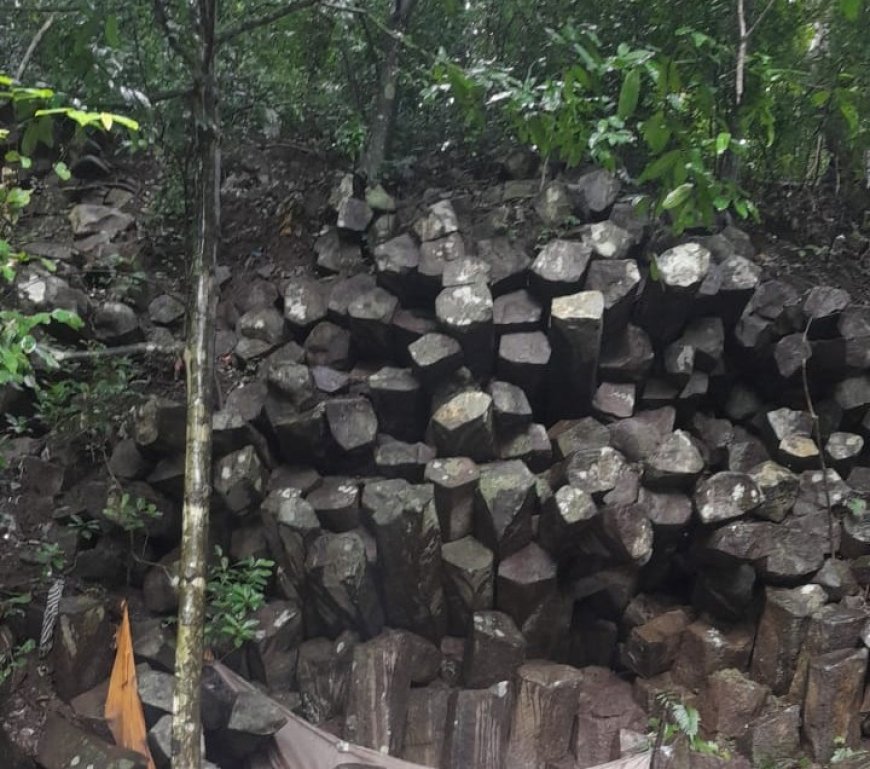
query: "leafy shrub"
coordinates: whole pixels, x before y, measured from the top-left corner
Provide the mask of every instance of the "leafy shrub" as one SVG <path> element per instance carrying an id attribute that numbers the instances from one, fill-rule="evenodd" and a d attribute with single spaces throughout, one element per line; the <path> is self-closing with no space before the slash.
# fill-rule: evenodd
<path id="1" fill-rule="evenodd" d="M 66 371 L 76 374 L 76 378 L 68 378 L 43 384 L 36 392 L 37 400 L 36 418 L 39 424 L 54 435 L 69 439 L 83 446 L 95 458 L 101 457 L 106 444 L 117 432 L 131 410 L 142 398 L 134 384 L 135 368 L 129 359 L 121 357 L 98 357 L 92 362 L 67 367 Z"/>
<path id="2" fill-rule="evenodd" d="M 594 29 L 568 25 L 561 32 L 549 31 L 554 46 L 571 51 L 573 62 L 557 76 L 516 78 L 508 68 L 487 64 L 464 69 L 444 57 L 434 66 L 435 86 L 428 91 L 429 99 L 448 92 L 464 113 L 471 129 L 483 130 L 488 112 L 495 108 L 505 116 L 517 139 L 539 151 L 544 161 L 556 160 L 572 167 L 591 161 L 611 170 L 639 163 L 637 179 L 651 191 L 646 203 L 655 216 L 668 212 L 675 232 L 700 224 L 711 225 L 716 214 L 730 209 L 742 218 L 757 216 L 756 208 L 733 178 L 725 173 L 724 155 L 742 153 L 742 142 L 734 141 L 726 121 L 713 113 L 716 87 L 704 78 L 709 57 L 718 62 L 724 51 L 709 37 L 689 29 L 678 30 L 674 55 L 621 43 L 608 55 Z"/>
<path id="3" fill-rule="evenodd" d="M 275 562 L 265 559 L 249 557 L 232 564 L 220 547 L 216 547 L 217 563 L 210 567 L 207 588 L 207 614 L 206 637 L 210 642 L 220 646 L 228 645 L 237 649 L 255 637 L 258 622 L 250 616 L 265 604 L 264 592 L 272 574 Z"/>
<path id="4" fill-rule="evenodd" d="M 162 513 L 153 502 L 138 496 L 133 496 L 119 488 L 115 488 L 108 496 L 106 505 L 103 511 L 103 516 L 113 523 L 119 526 L 125 531 L 132 534 L 144 531 L 149 520 L 155 520 L 162 517 Z"/>

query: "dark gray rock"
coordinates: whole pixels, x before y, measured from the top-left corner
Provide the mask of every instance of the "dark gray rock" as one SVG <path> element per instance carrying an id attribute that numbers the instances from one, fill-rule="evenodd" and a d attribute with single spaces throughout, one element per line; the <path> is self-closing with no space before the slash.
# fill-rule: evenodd
<path id="1" fill-rule="evenodd" d="M 443 273 L 448 263 L 464 258 L 466 254 L 465 244 L 460 234 L 456 232 L 442 238 L 422 243 L 420 247 L 420 258 L 417 273 L 421 289 L 427 297 L 434 297 L 443 286 Z"/>
<path id="2" fill-rule="evenodd" d="M 604 323 L 605 333 L 608 337 L 624 329 L 631 316 L 641 283 L 641 277 L 636 261 L 628 259 L 594 260 L 589 267 L 584 286 L 586 290 L 600 291 L 604 298 Z"/>
<path id="3" fill-rule="evenodd" d="M 475 501 L 475 536 L 501 559 L 521 549 L 531 541 L 532 535 L 531 517 L 537 501 L 535 478 L 522 461 L 514 460 L 491 463 L 480 468 L 481 473 Z"/>
<path id="4" fill-rule="evenodd" d="M 540 543 L 557 557 L 575 551 L 584 532 L 597 515 L 598 510 L 590 494 L 583 490 L 565 484 L 542 506 L 538 535 Z"/>
<path id="5" fill-rule="evenodd" d="M 136 312 L 132 307 L 120 302 L 105 302 L 96 309 L 91 320 L 95 338 L 109 346 L 115 346 L 128 344 L 140 341 L 143 337 Z"/>
<path id="6" fill-rule="evenodd" d="M 184 405 L 163 397 L 152 397 L 136 410 L 133 426 L 133 437 L 137 447 L 147 457 L 159 457 L 169 453 L 177 453 L 183 451 L 185 444 L 186 422 L 186 409 Z"/>
<path id="7" fill-rule="evenodd" d="M 671 341 L 677 337 L 693 309 L 695 298 L 710 269 L 711 255 L 707 249 L 696 243 L 686 243 L 671 248 L 656 257 L 658 279 L 648 281 L 638 305 L 637 316 L 641 326 L 657 341 L 666 342 Z"/>
<path id="8" fill-rule="evenodd" d="M 699 483 L 695 489 L 694 505 L 703 524 L 717 524 L 741 517 L 759 506 L 763 498 L 762 493 L 751 475 L 726 471 L 715 474 Z"/>
<path id="9" fill-rule="evenodd" d="M 427 465 L 425 471 L 425 480 L 433 485 L 434 504 L 440 522 L 441 536 L 445 543 L 465 537 L 471 533 L 473 526 L 474 497 L 480 475 L 479 469 L 474 461 L 466 457 L 454 457 L 443 459 L 432 459 Z"/>
<path id="10" fill-rule="evenodd" d="M 552 181 L 543 189 L 536 199 L 534 205 L 536 212 L 546 226 L 557 226 L 563 224 L 573 213 L 573 207 L 571 198 L 565 185 L 558 181 Z"/>
<path id="11" fill-rule="evenodd" d="M 529 333 L 518 333 L 506 334 L 501 337 L 498 348 L 497 371 L 499 378 L 517 385 L 527 393 L 534 394 L 541 385 L 546 373 L 551 354 L 550 345 L 544 332 L 537 331 Z"/>
<path id="12" fill-rule="evenodd" d="M 353 652 L 358 640 L 353 634 L 344 632 L 334 642 L 324 638 L 317 638 L 306 641 L 300 644 L 297 667 L 297 679 L 302 701 L 302 714 L 310 723 L 319 724 L 343 714 L 346 706 Z"/>
<path id="13" fill-rule="evenodd" d="M 37 754 L 37 762 L 45 769 L 67 769 L 80 763 L 83 767 L 92 766 L 104 769 L 147 769 L 148 765 L 147 759 L 139 753 L 112 745 L 88 732 L 78 728 L 57 713 L 50 713 L 41 734 Z"/>
<path id="14" fill-rule="evenodd" d="M 399 305 L 398 299 L 392 294 L 380 287 L 376 287 L 352 300 L 348 306 L 348 316 L 354 348 L 360 356 L 381 359 L 388 358 L 392 349 L 391 321 Z"/>
<path id="15" fill-rule="evenodd" d="M 514 384 L 493 379 L 487 387 L 487 393 L 492 397 L 494 422 L 496 430 L 499 434 L 507 434 L 525 428 L 532 422 L 532 410 L 526 394 L 522 388 Z"/>
<path id="16" fill-rule="evenodd" d="M 805 638 L 810 616 L 823 606 L 827 599 L 823 589 L 817 585 L 806 585 L 795 589 L 767 588 L 765 595 L 765 605 L 759 624 L 750 670 L 754 679 L 770 687 L 773 694 L 780 695 L 788 692 L 794 675 L 799 653 Z"/>
<path id="17" fill-rule="evenodd" d="M 362 503 L 378 545 L 381 586 L 387 623 L 394 627 L 405 628 L 432 640 L 438 640 L 444 635 L 446 622 L 444 596 L 441 581 L 441 538 L 437 515 L 432 500 L 433 489 L 429 484 L 414 486 L 402 480 L 372 481 L 365 485 Z"/>
<path id="18" fill-rule="evenodd" d="M 542 297 L 546 299 L 558 296 L 575 293 L 580 289 L 591 257 L 591 248 L 582 242 L 557 239 L 548 243 L 540 252 L 532 265 L 530 273 L 530 283 L 533 290 Z"/>
<path id="19" fill-rule="evenodd" d="M 672 433 L 675 419 L 675 412 L 673 408 L 666 407 L 659 409 L 641 411 L 629 418 L 619 420 L 608 425 L 611 444 L 630 461 L 643 461 L 655 451 L 664 439 Z"/>
<path id="20" fill-rule="evenodd" d="M 448 612 L 449 629 L 452 634 L 464 636 L 469 632 L 472 615 L 476 612 L 489 610 L 493 607 L 494 597 L 494 562 L 493 553 L 470 535 L 444 544 L 441 551 L 445 593 Z"/>
<path id="21" fill-rule="evenodd" d="M 481 689 L 502 681 L 510 681 L 516 670 L 523 662 L 525 657 L 526 643 L 513 620 L 506 614 L 496 611 L 479 611 L 474 613 L 468 633 L 463 661 L 463 678 L 466 688 Z"/>
<path id="22" fill-rule="evenodd" d="M 592 417 L 585 417 L 578 420 L 562 420 L 551 427 L 549 434 L 554 446 L 555 454 L 557 459 L 568 459 L 578 452 L 595 452 L 611 444 L 608 428 Z"/>
<path id="23" fill-rule="evenodd" d="M 342 239 L 335 228 L 330 227 L 320 234 L 314 244 L 314 249 L 317 256 L 316 265 L 320 271 L 328 273 L 351 274 L 361 272 L 365 267 L 359 243 Z"/>
<path id="24" fill-rule="evenodd" d="M 542 424 L 535 423 L 501 436 L 498 445 L 498 459 L 507 460 L 518 459 L 522 461 L 534 472 L 544 472 L 552 463 L 552 447 L 546 429 Z"/>
<path id="25" fill-rule="evenodd" d="M 359 296 L 366 293 L 375 287 L 376 283 L 375 278 L 367 273 L 358 273 L 339 279 L 332 283 L 328 294 L 327 311 L 327 316 L 329 320 L 340 325 L 346 325 L 348 321 L 348 308 L 351 302 Z"/>
<path id="26" fill-rule="evenodd" d="M 550 329 L 549 334 L 553 360 L 552 395 L 551 405 L 554 413 L 564 416 L 574 416 L 583 411 L 591 400 L 596 386 L 596 371 L 601 345 L 604 309 L 603 295 L 597 291 L 583 291 L 572 295 L 559 297 L 552 301 Z"/>
<path id="27" fill-rule="evenodd" d="M 364 233 L 368 227 L 373 217 L 373 213 L 371 209 L 365 201 L 352 197 L 348 197 L 343 200 L 337 208 L 337 219 L 336 223 L 339 230 L 344 230 L 352 233 L 359 234 Z"/>
<path id="28" fill-rule="evenodd" d="M 365 544 L 357 533 L 347 532 L 342 534 L 324 533 L 312 545 L 306 560 L 306 569 L 315 607 L 324 625 L 336 634 L 349 627 L 356 629 L 367 638 L 377 635 L 383 627 L 383 612 L 367 559 Z"/>
<path id="29" fill-rule="evenodd" d="M 51 651 L 54 687 L 58 695 L 67 702 L 76 696 L 92 688 L 109 676 L 114 656 L 112 645 L 114 632 L 104 604 L 95 598 L 85 595 L 63 597 L 60 602 L 55 641 Z"/>
<path id="30" fill-rule="evenodd" d="M 305 333 L 318 323 L 326 319 L 327 313 L 327 297 L 324 285 L 309 278 L 289 281 L 284 292 L 284 317 L 287 324 L 295 333 L 301 334 Z"/>
<path id="31" fill-rule="evenodd" d="M 654 488 L 673 487 L 685 487 L 691 485 L 704 469 L 703 458 L 688 433 L 678 429 L 665 438 L 659 446 L 644 462 L 644 481 Z"/>
<path id="32" fill-rule="evenodd" d="M 423 437 L 426 416 L 427 400 L 420 382 L 409 369 L 397 368 L 387 366 L 380 369 L 368 378 L 369 393 L 377 415 L 380 431 L 399 439 L 409 441 L 417 441 Z"/>
<path id="33" fill-rule="evenodd" d="M 330 476 L 323 479 L 320 485 L 308 494 L 307 501 L 315 513 L 320 523 L 325 529 L 336 532 L 345 532 L 353 530 L 359 525 L 360 501 L 360 493 L 358 485 L 353 479 L 341 476 Z"/>
<path id="34" fill-rule="evenodd" d="M 520 627 L 556 589 L 557 563 L 548 552 L 532 541 L 522 549 L 503 559 L 498 566 L 496 582 L 497 609 L 509 615 Z"/>
<path id="35" fill-rule="evenodd" d="M 422 242 L 435 240 L 446 236 L 458 231 L 459 227 L 457 217 L 452 204 L 449 200 L 443 200 L 429 206 L 427 213 L 415 222 L 414 227 L 415 232 Z"/>
<path id="36" fill-rule="evenodd" d="M 381 443 L 376 449 L 374 460 L 378 473 L 387 478 L 401 478 L 413 483 L 418 483 L 423 480 L 425 469 L 435 456 L 435 452 L 433 448 L 423 443 L 410 443 L 394 440 L 388 440 Z"/>
<path id="37" fill-rule="evenodd" d="M 505 679 L 487 689 L 461 690 L 457 692 L 449 710 L 447 719 L 448 729 L 444 754 L 444 769 L 462 769 L 473 766 L 482 769 L 498 769 L 504 766 L 510 728 L 513 703 L 510 683 Z"/>
<path id="38" fill-rule="evenodd" d="M 327 402 L 325 408 L 326 421 L 331 437 L 344 459 L 350 454 L 369 451 L 373 448 L 378 429 L 378 421 L 370 401 L 363 397 L 349 397 L 345 398 L 334 398 Z"/>
<path id="39" fill-rule="evenodd" d="M 240 317 L 237 326 L 237 332 L 243 337 L 252 340 L 258 340 L 272 346 L 280 344 L 284 340 L 285 324 L 284 318 L 280 312 L 273 307 L 268 307 L 250 310 Z"/>
<path id="40" fill-rule="evenodd" d="M 408 347 L 412 366 L 415 373 L 422 383 L 430 385 L 443 379 L 461 366 L 463 358 L 461 348 L 458 342 L 451 337 L 438 333 L 430 333 L 421 337 Z"/>
<path id="41" fill-rule="evenodd" d="M 410 235 L 404 234 L 379 245 L 375 248 L 373 254 L 379 283 L 385 288 L 403 299 L 407 299 L 413 296 L 417 289 L 417 270 L 421 260 L 420 249 Z"/>
<path id="42" fill-rule="evenodd" d="M 573 209 L 588 220 L 598 221 L 605 218 L 617 199 L 621 186 L 619 181 L 614 174 L 604 169 L 596 169 L 585 173 L 566 186 L 572 201 Z"/>
<path id="43" fill-rule="evenodd" d="M 490 278 L 492 293 L 496 296 L 523 288 L 526 284 L 528 270 L 532 262 L 531 258 L 521 245 L 508 238 L 502 237 L 482 240 L 477 243 L 477 254 L 480 259 L 490 266 Z"/>
<path id="44" fill-rule="evenodd" d="M 383 754 L 397 754 L 403 745 L 405 721 L 410 691 L 409 650 L 403 637 L 395 634 L 386 634 L 354 648 L 349 680 L 348 699 L 344 727 L 344 737 L 353 743 L 376 750 Z"/>
<path id="45" fill-rule="evenodd" d="M 242 515 L 248 512 L 262 500 L 266 481 L 264 469 L 254 447 L 249 445 L 224 457 L 216 463 L 214 475 L 214 489 L 226 509 L 237 515 Z"/>
<path id="46" fill-rule="evenodd" d="M 605 422 L 630 418 L 634 412 L 636 399 L 636 386 L 632 383 L 619 383 L 603 382 L 598 387 L 592 400 L 592 408 L 596 415 Z"/>
<path id="47" fill-rule="evenodd" d="M 582 240 L 591 247 L 595 257 L 608 260 L 620 260 L 626 258 L 637 243 L 637 238 L 611 219 L 586 225 L 581 230 Z"/>
<path id="48" fill-rule="evenodd" d="M 467 285 L 481 284 L 488 285 L 491 277 L 491 266 L 481 258 L 467 256 L 445 263 L 442 275 L 442 288 L 449 288 Z"/>
<path id="49" fill-rule="evenodd" d="M 451 398 L 433 413 L 430 424 L 430 430 L 439 456 L 466 456 L 475 461 L 485 461 L 495 457 L 495 444 L 492 397 L 482 392 L 469 391 L 460 393 Z"/>
<path id="50" fill-rule="evenodd" d="M 458 340 L 462 348 L 465 360 L 472 371 L 480 377 L 491 369 L 494 343 L 493 320 L 493 300 L 489 290 L 485 284 L 475 283 L 444 289 L 436 299 L 436 315 L 445 332 Z"/>
<path id="51" fill-rule="evenodd" d="M 185 306 L 183 302 L 176 298 L 167 294 L 163 294 L 153 299 L 149 304 L 148 309 L 149 317 L 153 323 L 161 325 L 170 326 L 175 324 L 182 320 L 185 314 Z"/>
<path id="52" fill-rule="evenodd" d="M 525 288 L 499 296 L 495 299 L 493 305 L 493 319 L 496 335 L 535 331 L 541 328 L 543 315 L 543 309 L 537 299 Z"/>

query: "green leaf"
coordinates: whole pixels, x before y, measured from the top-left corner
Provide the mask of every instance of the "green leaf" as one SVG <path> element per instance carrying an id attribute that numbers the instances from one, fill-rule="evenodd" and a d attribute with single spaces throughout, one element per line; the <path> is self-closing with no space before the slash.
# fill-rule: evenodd
<path id="1" fill-rule="evenodd" d="M 811 103 L 814 107 L 818 108 L 824 106 L 828 101 L 830 97 L 830 91 L 826 90 L 821 90 L 814 93 L 811 97 Z"/>
<path id="2" fill-rule="evenodd" d="M 638 104 L 641 81 L 639 69 L 633 69 L 626 74 L 620 93 L 617 111 L 618 117 L 624 120 L 631 116 L 634 112 Z"/>
<path id="3" fill-rule="evenodd" d="M 666 122 L 662 112 L 657 112 L 644 122 L 642 128 L 644 139 L 654 155 L 663 151 L 667 145 L 671 137 L 671 132 Z"/>
<path id="4" fill-rule="evenodd" d="M 716 138 L 716 155 L 719 156 L 723 154 L 729 147 L 731 142 L 731 132 L 720 132 Z"/>
<path id="5" fill-rule="evenodd" d="M 26 354 L 30 354 L 36 349 L 37 345 L 36 339 L 30 335 L 26 335 L 20 339 L 20 344 L 21 350 Z"/>
<path id="6" fill-rule="evenodd" d="M 104 33 L 105 32 L 106 43 L 112 48 L 119 48 L 121 44 L 119 29 L 118 19 L 116 15 L 112 14 L 106 18 Z"/>
<path id="7" fill-rule="evenodd" d="M 29 204 L 31 195 L 30 191 L 15 187 L 11 189 L 8 193 L 6 201 L 8 205 L 14 208 L 24 208 Z"/>
<path id="8" fill-rule="evenodd" d="M 844 100 L 840 100 L 839 108 L 849 128 L 850 134 L 854 136 L 858 131 L 860 120 L 856 106 L 851 100 Z"/>
<path id="9" fill-rule="evenodd" d="M 84 323 L 78 314 L 64 309 L 58 308 L 51 311 L 51 318 L 74 329 L 79 329 L 83 327 Z"/>
<path id="10" fill-rule="evenodd" d="M 60 161 L 54 164 L 53 168 L 56 174 L 61 181 L 68 181 L 71 177 L 71 173 L 67 165 L 64 162 Z"/>
<path id="11" fill-rule="evenodd" d="M 662 208 L 665 210 L 671 210 L 676 208 L 683 204 L 689 197 L 694 187 L 694 183 L 686 182 L 669 192 L 662 202 Z"/>
<path id="12" fill-rule="evenodd" d="M 862 518 L 867 514 L 868 504 L 864 499 L 858 498 L 853 498 L 847 501 L 846 505 L 852 515 L 858 518 Z"/>
<path id="13" fill-rule="evenodd" d="M 659 179 L 666 175 L 677 162 L 680 158 L 682 154 L 681 150 L 674 149 L 659 157 L 648 165 L 641 174 L 638 181 L 642 183 Z"/>
<path id="14" fill-rule="evenodd" d="M 857 20 L 861 10 L 862 4 L 862 0 L 840 0 L 840 9 L 844 16 L 848 21 L 853 22 Z"/>

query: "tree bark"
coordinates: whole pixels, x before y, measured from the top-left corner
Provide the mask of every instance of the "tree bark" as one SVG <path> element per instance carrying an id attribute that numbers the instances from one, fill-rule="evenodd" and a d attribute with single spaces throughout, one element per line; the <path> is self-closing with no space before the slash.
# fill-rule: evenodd
<path id="1" fill-rule="evenodd" d="M 187 430 L 181 556 L 179 572 L 179 601 L 172 739 L 172 769 L 198 769 L 202 766 L 200 704 L 204 643 L 208 529 L 212 470 L 211 453 L 211 421 L 216 301 L 214 274 L 220 238 L 220 139 L 215 72 L 215 32 L 216 0 L 200 0 L 195 6 L 197 34 L 199 44 L 197 69 L 194 73 L 194 113 L 199 171 L 196 229 L 191 267 L 192 304 L 185 356 L 187 372 Z"/>
<path id="2" fill-rule="evenodd" d="M 396 97 L 400 65 L 401 38 L 407 31 L 416 0 L 394 0 L 389 28 L 391 33 L 387 36 L 385 52 L 381 68 L 378 98 L 373 116 L 369 139 L 362 163 L 362 170 L 369 180 L 374 180 L 379 177 L 383 163 L 386 157 L 392 133 L 396 104 Z"/>

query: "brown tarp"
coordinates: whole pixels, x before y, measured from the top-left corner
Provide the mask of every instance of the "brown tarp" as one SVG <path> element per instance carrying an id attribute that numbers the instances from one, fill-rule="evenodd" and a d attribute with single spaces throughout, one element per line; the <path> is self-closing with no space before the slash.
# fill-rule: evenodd
<path id="1" fill-rule="evenodd" d="M 274 736 L 265 761 L 258 763 L 256 769 L 334 769 L 363 767 L 374 769 L 426 769 L 423 765 L 412 763 L 363 747 L 346 742 L 304 720 L 276 702 L 288 717 L 287 723 Z M 622 759 L 598 766 L 591 769 L 649 769 L 650 755 L 646 753 L 641 755 Z M 219 662 L 214 662 L 214 667 L 230 687 L 238 691 L 254 686 Z"/>

